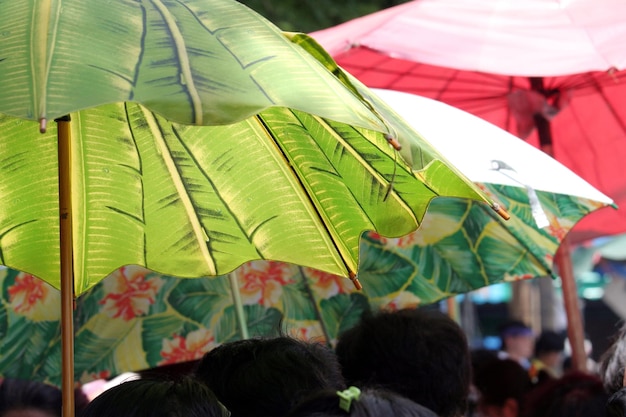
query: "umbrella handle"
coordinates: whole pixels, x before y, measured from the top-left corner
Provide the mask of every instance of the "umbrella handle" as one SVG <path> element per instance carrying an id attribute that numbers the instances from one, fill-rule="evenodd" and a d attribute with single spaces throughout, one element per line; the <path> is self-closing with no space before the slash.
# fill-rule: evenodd
<path id="1" fill-rule="evenodd" d="M 352 282 L 355 287 L 355 289 L 360 291 L 362 289 L 362 285 L 359 280 L 357 276 L 352 272 L 350 272 L 350 274 L 349 278 Z"/>

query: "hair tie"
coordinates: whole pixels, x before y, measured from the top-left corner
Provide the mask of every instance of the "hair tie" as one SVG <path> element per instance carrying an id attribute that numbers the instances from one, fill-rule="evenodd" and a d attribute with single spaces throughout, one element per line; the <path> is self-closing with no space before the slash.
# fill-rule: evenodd
<path id="1" fill-rule="evenodd" d="M 337 395 L 340 397 L 339 403 L 339 407 L 343 410 L 349 413 L 351 405 L 353 400 L 358 401 L 361 393 L 360 389 L 354 386 L 350 386 L 348 389 L 341 391 L 337 391 Z"/>

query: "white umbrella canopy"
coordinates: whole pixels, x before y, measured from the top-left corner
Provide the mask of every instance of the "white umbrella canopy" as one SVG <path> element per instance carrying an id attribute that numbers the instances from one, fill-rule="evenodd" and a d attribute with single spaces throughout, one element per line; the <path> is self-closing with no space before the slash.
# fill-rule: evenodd
<path id="1" fill-rule="evenodd" d="M 613 200 L 554 158 L 522 141 L 512 134 L 488 122 L 481 118 L 440 101 L 413 94 L 392 90 L 372 88 L 372 90 L 406 120 L 466 176 L 474 182 L 526 187 L 547 192 L 570 195 L 598 201 L 608 205 L 614 205 Z M 497 169 L 497 160 L 511 168 Z"/>
<path id="2" fill-rule="evenodd" d="M 571 241 L 579 242 L 600 236 L 626 232 L 625 202 L 626 188 L 621 178 L 621 163 L 626 157 L 626 111 L 624 87 L 626 79 L 626 50 L 623 45 L 626 34 L 626 3 L 616 0 L 531 0 L 522 2 L 514 0 L 419 0 L 382 10 L 311 34 L 341 66 L 369 87 L 397 90 L 437 99 L 481 117 L 523 138 L 528 142 L 549 152 L 558 160 L 614 199 L 621 209 L 603 211 L 587 217 L 571 232 Z"/>

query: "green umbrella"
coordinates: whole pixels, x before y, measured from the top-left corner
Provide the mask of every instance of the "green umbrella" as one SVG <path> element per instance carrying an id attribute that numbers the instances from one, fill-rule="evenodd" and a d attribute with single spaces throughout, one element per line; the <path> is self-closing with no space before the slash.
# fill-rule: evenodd
<path id="1" fill-rule="evenodd" d="M 190 277 L 227 273 L 249 259 L 271 259 L 292 262 L 355 278 L 360 234 L 365 229 L 396 237 L 417 228 L 430 200 L 439 194 L 490 200 L 398 117 L 380 117 L 377 102 L 362 98 L 362 87 L 327 69 L 335 64 L 304 35 L 287 35 L 243 5 L 231 0 L 149 1 L 35 0 L 27 1 L 0 1 L 0 156 L 2 176 L 0 263 L 32 274 L 61 289 L 62 313 L 63 363 L 72 366 L 72 300 L 120 266 L 133 263 L 164 273 Z M 72 370 L 67 368 L 63 381 L 64 395 L 71 396 Z M 403 145 L 401 153 L 389 144 L 397 141 Z"/>
<path id="2" fill-rule="evenodd" d="M 155 273 L 140 267 L 130 266 L 119 269 L 78 298 L 75 323 L 77 351 L 76 360 L 77 378 L 84 382 L 101 377 L 111 377 L 124 372 L 193 360 L 217 345 L 244 337 L 241 326 L 245 326 L 248 336 L 276 334 L 281 325 L 296 337 L 334 342 L 340 333 L 357 322 L 364 311 L 382 308 L 400 308 L 433 303 L 441 299 L 499 282 L 518 280 L 553 274 L 552 259 L 563 236 L 584 216 L 611 203 L 610 199 L 547 155 L 496 127 L 469 114 L 441 103 L 404 93 L 374 90 L 424 131 L 434 145 L 446 151 L 448 157 L 513 214 L 510 220 L 503 221 L 485 205 L 468 199 L 438 198 L 433 200 L 419 230 L 398 238 L 386 238 L 370 231 L 360 244 L 359 276 L 364 288 L 359 291 L 343 276 L 284 262 L 256 261 L 246 263 L 228 276 L 212 277 L 189 280 Z M 3 374 L 58 383 L 61 374 L 59 329 L 58 292 L 29 275 L 11 270 L 1 277 L 0 318 L 0 368 Z M 240 306 L 232 299 L 233 283 L 235 294 L 240 294 Z M 499 161 L 498 170 L 492 167 L 492 160 Z M 242 311 L 243 321 L 238 320 L 238 310 Z"/>
<path id="3" fill-rule="evenodd" d="M 334 62 L 305 35 L 288 36 L 242 4 L 227 0 L 172 2 L 81 1 L 1 3 L 0 32 L 0 69 L 3 177 L 2 224 L 2 263 L 35 275 L 59 288 L 58 214 L 56 125 L 52 124 L 41 135 L 28 120 L 43 122 L 68 116 L 71 122 L 60 121 L 68 130 L 71 147 L 68 163 L 72 212 L 66 217 L 72 221 L 74 277 L 77 296 L 122 264 L 140 264 L 162 272 L 186 276 L 212 275 L 229 272 L 248 259 L 277 258 L 347 275 L 355 272 L 359 233 L 374 228 L 384 234 L 400 235 L 416 229 L 430 199 L 438 194 L 485 198 L 399 117 L 378 115 L 376 99 L 365 100 L 360 94 L 361 85 L 329 72 Z M 404 146 L 401 157 L 387 142 L 391 136 Z M 303 250 L 293 246 L 292 236 L 298 239 Z M 207 128 L 188 125 L 221 125 Z"/>

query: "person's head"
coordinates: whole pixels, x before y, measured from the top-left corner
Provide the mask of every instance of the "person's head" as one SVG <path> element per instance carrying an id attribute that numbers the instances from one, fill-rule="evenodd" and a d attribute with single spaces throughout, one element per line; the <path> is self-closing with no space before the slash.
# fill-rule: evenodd
<path id="1" fill-rule="evenodd" d="M 195 375 L 212 389 L 220 400 L 232 413 L 232 417 L 263 416 L 279 417 L 285 415 L 302 396 L 313 390 L 328 388 L 340 390 L 345 388 L 345 383 L 336 357 L 332 349 L 322 344 L 282 336 L 274 338 L 259 338 L 243 340 L 223 344 L 205 354 L 195 370 Z"/>
<path id="2" fill-rule="evenodd" d="M 478 391 L 477 409 L 482 417 L 517 417 L 523 404 L 523 398 L 532 386 L 530 378 L 526 370 L 516 360 L 495 358 L 478 364 L 474 371 L 474 384 Z"/>
<path id="3" fill-rule="evenodd" d="M 517 320 L 513 320 L 505 323 L 499 328 L 499 333 L 502 345 L 502 350 L 508 354 L 511 358 L 519 361 L 522 360 L 532 358 L 534 351 L 535 336 L 531 328 L 522 322 Z"/>
<path id="4" fill-rule="evenodd" d="M 609 396 L 604 390 L 601 379 L 597 375 L 575 371 L 571 371 L 560 378 L 547 381 L 530 392 L 526 397 L 522 417 L 582 417 L 605 416 L 605 409 Z"/>
<path id="5" fill-rule="evenodd" d="M 105 391 L 93 399 L 85 409 L 80 417 L 225 417 L 229 417 L 229 412 L 217 399 L 210 389 L 201 382 L 189 377 L 177 380 L 155 379 L 138 379 L 124 382 Z"/>
<path id="6" fill-rule="evenodd" d="M 316 392 L 302 400 L 288 415 L 288 417 L 385 417 L 389 416 L 398 417 L 437 417 L 434 412 L 392 391 L 371 388 L 361 390 L 355 387 L 351 387 L 345 391 L 325 390 Z"/>
<path id="7" fill-rule="evenodd" d="M 554 368 L 560 366 L 563 359 L 563 354 L 565 347 L 565 339 L 563 336 L 556 332 L 548 330 L 543 330 L 535 342 L 534 352 L 534 356 L 543 361 L 546 365 Z"/>
<path id="8" fill-rule="evenodd" d="M 475 370 L 484 363 L 493 360 L 498 359 L 498 352 L 494 350 L 482 347 L 472 349 L 470 353 L 471 357 L 471 364 L 472 374 L 475 378 Z M 470 390 L 468 398 L 468 404 L 466 412 L 466 416 L 475 416 L 479 398 L 479 392 L 475 384 L 474 379 L 472 379 L 470 386 Z"/>
<path id="9" fill-rule="evenodd" d="M 498 352 L 494 350 L 485 348 L 476 348 L 471 350 L 470 354 L 471 356 L 471 363 L 472 369 L 476 369 L 484 363 L 491 361 L 498 358 Z"/>
<path id="10" fill-rule="evenodd" d="M 62 394 L 59 388 L 41 382 L 9 378 L 5 378 L 0 385 L 0 417 L 60 417 L 62 408 Z"/>
<path id="11" fill-rule="evenodd" d="M 432 410 L 441 417 L 449 417 L 462 414 L 466 410 L 470 383 L 471 365 L 468 343 L 465 334 L 456 322 L 439 311 L 419 308 L 388 312 L 384 311 L 376 314 L 364 316 L 358 324 L 340 335 L 337 343 L 336 350 L 345 378 L 349 384 L 362 387 L 377 386 L 394 391 Z"/>
<path id="12" fill-rule="evenodd" d="M 599 372 L 605 388 L 609 394 L 613 394 L 623 388 L 624 384 L 624 377 L 626 370 L 626 324 L 623 324 L 620 330 L 614 336 L 613 342 L 610 346 L 603 354 L 600 359 L 599 368 Z"/>

